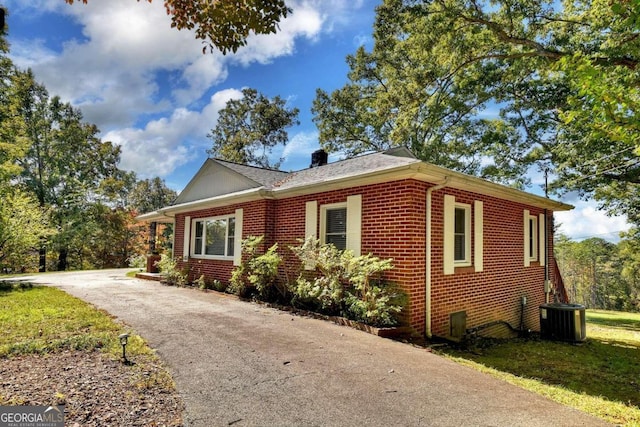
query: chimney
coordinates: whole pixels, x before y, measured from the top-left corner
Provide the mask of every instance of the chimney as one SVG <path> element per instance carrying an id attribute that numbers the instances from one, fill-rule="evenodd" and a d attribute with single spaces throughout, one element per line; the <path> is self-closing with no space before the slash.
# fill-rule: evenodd
<path id="1" fill-rule="evenodd" d="M 312 168 L 322 166 L 327 164 L 328 162 L 328 155 L 323 149 L 319 149 L 312 153 L 311 158 L 311 163 L 310 168 Z"/>

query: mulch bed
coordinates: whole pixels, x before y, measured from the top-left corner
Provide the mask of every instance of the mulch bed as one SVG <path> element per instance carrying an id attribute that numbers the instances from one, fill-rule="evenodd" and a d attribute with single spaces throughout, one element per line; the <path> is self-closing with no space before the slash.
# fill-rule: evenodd
<path id="1" fill-rule="evenodd" d="M 64 351 L 43 355 L 27 355 L 0 359 L 0 405 L 65 405 L 65 426 L 183 426 L 182 413 L 184 405 L 164 367 L 156 360 L 146 359 L 134 365 L 126 365 L 98 351 L 87 352 L 79 351 Z"/>

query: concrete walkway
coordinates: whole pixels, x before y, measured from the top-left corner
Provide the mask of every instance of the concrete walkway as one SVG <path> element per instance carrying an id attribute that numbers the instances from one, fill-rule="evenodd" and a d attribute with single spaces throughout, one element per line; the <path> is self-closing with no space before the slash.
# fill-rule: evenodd
<path id="1" fill-rule="evenodd" d="M 170 367 L 186 405 L 185 422 L 190 426 L 498 426 L 589 426 L 606 425 L 602 421 L 418 348 L 319 320 L 293 316 L 287 313 L 212 293 L 164 286 L 159 283 L 127 278 L 123 269 L 102 271 L 47 274 L 27 278 L 32 281 L 56 286 L 115 315 L 148 340 Z"/>

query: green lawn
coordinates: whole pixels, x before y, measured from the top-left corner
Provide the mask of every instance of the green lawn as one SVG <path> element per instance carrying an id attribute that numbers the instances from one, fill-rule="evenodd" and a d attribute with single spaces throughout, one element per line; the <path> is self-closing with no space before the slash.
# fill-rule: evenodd
<path id="1" fill-rule="evenodd" d="M 448 348 L 442 351 L 448 356 L 459 362 L 487 372 L 563 403 L 594 415 L 612 423 L 640 427 L 640 314 L 587 310 L 587 342 L 578 344 L 544 341 L 536 339 L 485 342 L 468 351 Z"/>
<path id="2" fill-rule="evenodd" d="M 32 286 L 27 283 L 0 282 L 0 328 L 3 332 L 0 336 L 0 357 L 10 356 L 15 354 L 44 353 L 65 349 L 85 350 L 100 349 L 109 353 L 116 357 L 122 352 L 118 339 L 118 335 L 127 331 L 123 325 L 118 324 L 105 312 L 98 310 L 78 299 L 70 296 L 62 291 L 55 288 L 40 286 Z M 127 347 L 128 354 L 148 354 L 150 351 L 139 336 L 132 334 Z"/>
<path id="3" fill-rule="evenodd" d="M 25 282 L 12 283 L 0 281 L 0 331 L 0 359 L 23 354 L 45 354 L 63 350 L 100 351 L 115 359 L 119 359 L 123 353 L 118 336 L 125 332 L 130 334 L 126 349 L 128 359 L 135 362 L 134 370 L 143 370 L 147 364 L 156 364 L 158 358 L 141 337 L 125 326 L 114 321 L 109 314 L 90 305 L 55 288 L 42 286 L 34 286 Z M 158 374 L 158 385 L 172 390 L 174 385 L 169 373 L 162 369 Z M 135 384 L 141 386 L 145 384 Z"/>

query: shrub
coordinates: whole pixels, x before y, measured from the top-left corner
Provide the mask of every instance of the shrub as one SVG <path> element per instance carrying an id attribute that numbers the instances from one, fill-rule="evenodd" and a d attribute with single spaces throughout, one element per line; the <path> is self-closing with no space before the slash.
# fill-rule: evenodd
<path id="1" fill-rule="evenodd" d="M 188 273 L 177 268 L 177 260 L 163 253 L 160 260 L 155 263 L 155 264 L 163 275 L 163 279 L 162 282 L 169 285 L 178 286 L 185 286 L 188 282 Z"/>
<path id="2" fill-rule="evenodd" d="M 263 254 L 258 254 L 258 248 L 263 244 L 264 236 L 250 236 L 242 241 L 243 262 L 233 270 L 230 282 L 229 291 L 238 295 L 245 297 L 255 294 L 262 300 L 270 301 L 276 299 L 279 295 L 284 297 L 285 290 L 278 287 L 277 281 L 278 267 L 282 262 L 282 258 L 277 252 L 278 247 L 277 243 L 272 246 Z"/>
<path id="3" fill-rule="evenodd" d="M 216 279 L 211 280 L 207 280 L 204 274 L 201 274 L 199 278 L 195 280 L 193 284 L 202 290 L 211 290 L 211 289 L 222 292 L 226 291 L 226 285 Z"/>
<path id="4" fill-rule="evenodd" d="M 204 275 L 200 275 L 199 278 L 195 279 L 193 283 L 193 285 L 197 287 L 202 290 L 209 289 L 208 286 L 208 284 L 206 280 Z"/>
<path id="5" fill-rule="evenodd" d="M 322 245 L 318 239 L 309 237 L 299 246 L 290 248 L 305 266 L 313 266 L 319 274 L 312 278 L 307 274 L 301 273 L 292 287 L 294 302 L 315 306 L 330 314 L 341 314 L 352 319 L 375 326 L 392 326 L 398 323 L 397 318 L 406 303 L 406 296 L 382 279 L 383 273 L 393 268 L 391 259 L 382 260 L 371 255 L 354 256 L 352 251 L 340 251 L 332 245 Z"/>
<path id="6" fill-rule="evenodd" d="M 303 265 L 313 268 L 320 272 L 320 276 L 309 277 L 309 275 L 301 272 L 291 290 L 294 295 L 293 304 L 300 303 L 305 306 L 314 309 L 318 309 L 331 314 L 340 314 L 344 295 L 344 280 L 347 274 L 342 257 L 350 256 L 342 253 L 332 245 L 322 245 L 319 240 L 309 237 L 299 246 L 291 247 L 292 252 L 300 259 Z"/>
<path id="7" fill-rule="evenodd" d="M 130 257 L 127 259 L 129 267 L 134 268 L 142 269 L 146 268 L 146 256 L 144 255 L 134 255 Z"/>

